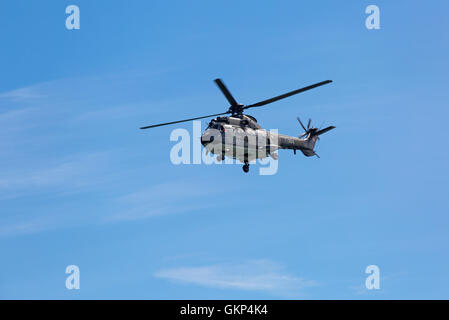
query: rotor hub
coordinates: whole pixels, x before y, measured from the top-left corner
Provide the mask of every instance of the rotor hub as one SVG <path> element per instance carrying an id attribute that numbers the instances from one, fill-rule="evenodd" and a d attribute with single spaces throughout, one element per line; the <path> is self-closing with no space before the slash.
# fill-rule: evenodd
<path id="1" fill-rule="evenodd" d="M 232 116 L 236 115 L 240 115 L 243 114 L 244 107 L 245 106 L 241 104 L 237 104 L 235 105 L 231 105 L 228 110 L 229 114 L 230 112 Z"/>

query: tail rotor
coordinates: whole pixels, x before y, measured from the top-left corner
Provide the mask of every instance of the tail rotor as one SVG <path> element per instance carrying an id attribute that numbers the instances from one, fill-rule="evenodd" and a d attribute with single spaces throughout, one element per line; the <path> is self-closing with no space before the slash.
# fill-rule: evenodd
<path id="1" fill-rule="evenodd" d="M 305 132 L 298 137 L 301 138 L 308 136 L 307 137 L 306 139 L 310 138 L 312 136 L 317 134 L 315 133 L 319 130 L 317 129 L 319 128 L 311 127 L 311 121 L 313 121 L 309 118 L 307 125 L 307 127 L 306 128 L 298 116 L 297 119 L 299 123 L 304 130 Z"/>
<path id="2" fill-rule="evenodd" d="M 305 141 L 306 141 L 310 148 L 308 152 L 304 153 L 304 150 L 303 153 L 309 156 L 310 155 L 314 155 L 318 157 L 319 159 L 319 157 L 314 150 L 315 145 L 316 141 L 320 139 L 319 136 L 320 135 L 335 128 L 335 126 L 330 126 L 323 129 L 319 129 L 312 126 L 311 125 L 311 119 L 308 120 L 307 126 L 306 128 L 298 116 L 297 119 L 299 123 L 304 130 L 304 133 L 299 136 L 299 138 L 304 140 Z"/>

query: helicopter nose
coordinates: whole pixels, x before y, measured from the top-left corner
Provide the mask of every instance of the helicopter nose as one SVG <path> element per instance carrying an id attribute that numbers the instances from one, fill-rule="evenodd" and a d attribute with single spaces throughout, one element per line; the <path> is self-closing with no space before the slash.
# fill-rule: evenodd
<path id="1" fill-rule="evenodd" d="M 205 134 L 201 136 L 201 143 L 204 147 L 205 146 L 209 143 L 213 141 L 214 141 L 214 136 L 212 135 Z"/>

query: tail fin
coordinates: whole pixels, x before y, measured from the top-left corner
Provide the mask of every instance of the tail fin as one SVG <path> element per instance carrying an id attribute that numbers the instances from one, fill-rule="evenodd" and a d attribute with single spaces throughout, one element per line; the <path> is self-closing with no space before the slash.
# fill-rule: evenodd
<path id="1" fill-rule="evenodd" d="M 311 130 L 306 140 L 307 140 L 308 144 L 308 148 L 307 149 L 303 149 L 301 150 L 305 156 L 315 156 L 319 157 L 314 150 L 315 145 L 317 140 L 319 140 L 319 135 L 323 134 L 335 128 L 335 126 L 330 126 L 320 130 Z"/>

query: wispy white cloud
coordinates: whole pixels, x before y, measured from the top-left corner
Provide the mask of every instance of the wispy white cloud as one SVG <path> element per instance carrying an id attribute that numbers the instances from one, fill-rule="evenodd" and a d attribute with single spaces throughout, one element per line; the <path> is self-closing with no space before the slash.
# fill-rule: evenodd
<path id="1" fill-rule="evenodd" d="M 215 192 L 206 186 L 190 182 L 176 181 L 172 182 L 162 183 L 121 196 L 115 199 L 116 204 L 125 208 L 107 218 L 108 221 L 127 220 L 137 220 L 165 214 L 188 212 L 208 208 L 214 205 L 209 202 L 202 201 L 202 197 L 208 196 L 209 199 L 214 196 Z"/>
<path id="2" fill-rule="evenodd" d="M 36 99 L 44 97 L 44 95 L 38 90 L 37 86 L 30 86 L 28 87 L 24 87 L 1 93 L 0 94 L 0 99 L 4 100 L 8 100 L 16 102 L 26 101 L 27 100 Z"/>
<path id="3" fill-rule="evenodd" d="M 134 140 L 141 120 L 148 119 L 150 114 L 168 110 L 180 101 L 163 100 L 156 89 L 148 91 L 148 83 L 130 73 L 127 77 L 109 75 L 93 77 L 59 79 L 35 84 L 28 87 L 0 93 L 0 149 L 0 197 L 5 203 L 0 213 L 1 234 L 7 235 L 38 232 L 51 228 L 68 226 L 67 218 L 56 214 L 51 217 L 56 221 L 47 218 L 62 207 L 69 210 L 79 210 L 79 206 L 71 206 L 70 201 L 79 194 L 86 195 L 89 200 L 82 204 L 91 214 L 78 213 L 79 223 L 98 224 L 114 221 L 139 220 L 166 214 L 192 212 L 211 206 L 211 202 L 202 201 L 205 195 L 213 196 L 209 186 L 199 186 L 193 183 L 148 181 L 152 188 L 139 188 L 139 179 L 130 178 L 148 169 L 148 163 L 140 161 L 136 155 L 143 150 L 139 147 L 134 148 L 129 139 L 120 139 L 118 132 L 131 135 Z M 100 197 L 90 196 L 99 190 Z M 44 202 L 47 196 L 52 201 Z M 152 163 L 151 171 L 156 166 Z M 33 207 L 34 202 L 40 206 Z"/>
<path id="4" fill-rule="evenodd" d="M 30 219 L 30 220 L 7 224 L 3 223 L 0 226 L 0 236 L 13 236 L 20 235 L 31 234 L 47 230 L 53 227 L 52 223 L 46 219 Z"/>
<path id="5" fill-rule="evenodd" d="M 92 206 L 102 213 L 98 215 L 92 214 L 85 215 L 81 213 L 71 214 L 76 209 L 64 208 L 64 214 L 59 214 L 58 206 L 49 208 L 49 212 L 41 212 L 37 215 L 32 213 L 24 215 L 15 216 L 4 212 L 0 212 L 0 236 L 13 236 L 36 233 L 54 229 L 89 224 L 102 224 L 120 221 L 137 221 L 168 214 L 192 213 L 213 206 L 213 204 L 202 201 L 201 197 L 207 194 L 211 198 L 215 193 L 208 193 L 206 189 L 197 184 L 179 181 L 177 182 L 162 183 L 117 197 L 107 197 L 97 202 Z M 95 169 L 104 155 L 92 155 L 73 161 L 69 161 L 53 168 L 49 168 L 39 171 L 34 171 L 27 175 L 19 175 L 6 179 L 0 180 L 0 199 L 9 199 L 42 192 L 51 193 L 53 198 L 57 196 L 65 196 L 79 192 L 89 192 L 93 184 L 100 184 L 100 188 L 111 183 L 107 181 L 101 181 L 103 175 Z"/>
<path id="6" fill-rule="evenodd" d="M 208 186 L 186 181 L 172 181 L 158 184 L 117 198 L 118 201 L 134 203 L 139 203 L 150 200 L 151 201 L 155 199 L 169 201 L 173 201 L 174 196 L 181 198 L 187 198 L 204 196 L 213 194 L 216 189 L 212 189 Z"/>
<path id="7" fill-rule="evenodd" d="M 45 191 L 45 188 L 56 187 L 61 190 L 70 191 L 71 188 L 76 188 L 93 182 L 92 177 L 93 172 L 102 173 L 100 163 L 104 163 L 108 157 L 106 152 L 98 152 L 71 156 L 58 161 L 53 160 L 53 165 L 47 165 L 43 167 L 36 167 L 32 168 L 32 163 L 29 167 L 23 168 L 14 168 L 10 170 L 4 170 L 0 172 L 0 195 L 5 196 L 11 196 L 17 192 L 21 194 L 32 193 L 38 191 Z"/>
<path id="8" fill-rule="evenodd" d="M 27 108 L 15 109 L 0 113 L 0 123 L 4 124 L 8 124 L 12 121 L 21 120 L 26 117 L 30 115 L 32 112 L 36 110 L 36 108 L 28 107 Z"/>
<path id="9" fill-rule="evenodd" d="M 282 266 L 269 260 L 253 260 L 241 263 L 225 264 L 218 264 L 196 267 L 181 267 L 165 269 L 159 271 L 154 274 L 156 278 L 162 278 L 181 283 L 190 284 L 214 288 L 256 291 L 261 291 L 283 296 L 302 296 L 304 288 L 316 285 L 314 281 L 305 280 L 287 273 L 283 270 Z"/>
<path id="10" fill-rule="evenodd" d="M 38 165 L 30 161 L 21 166 L 5 167 L 0 170 L 0 200 L 5 204 L 0 211 L 0 236 L 11 236 L 36 233 L 56 228 L 74 225 L 73 219 L 76 215 L 76 224 L 82 223 L 82 214 L 70 214 L 76 212 L 76 208 L 71 208 L 65 204 L 66 197 L 82 193 L 86 194 L 100 185 L 106 185 L 109 153 L 103 152 L 74 155 L 60 160 L 54 159 L 49 163 Z M 54 199 L 58 198 L 62 201 L 52 201 L 35 209 L 32 204 L 36 196 Z M 89 222 L 86 216 L 85 223 Z"/>
<path id="11" fill-rule="evenodd" d="M 169 214 L 175 214 L 179 213 L 192 212 L 212 207 L 207 204 L 199 204 L 185 205 L 181 204 L 161 205 L 156 203 L 152 203 L 152 205 L 146 206 L 133 207 L 126 209 L 107 217 L 104 221 L 127 221 L 140 220 L 162 215 Z"/>

